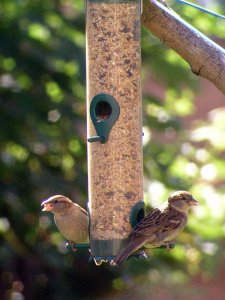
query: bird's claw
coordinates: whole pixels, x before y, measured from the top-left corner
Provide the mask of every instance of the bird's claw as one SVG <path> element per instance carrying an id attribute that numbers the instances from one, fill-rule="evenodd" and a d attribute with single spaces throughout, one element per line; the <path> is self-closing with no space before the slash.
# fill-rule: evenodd
<path id="1" fill-rule="evenodd" d="M 73 253 L 77 252 L 78 248 L 77 250 L 76 245 L 74 242 L 71 242 L 71 249 Z"/>
<path id="2" fill-rule="evenodd" d="M 66 245 L 66 248 L 70 250 L 75 253 L 76 252 L 77 252 L 76 244 L 75 243 L 70 241 L 70 243 L 69 241 Z"/>
<path id="3" fill-rule="evenodd" d="M 168 242 L 163 245 L 166 246 L 166 250 L 169 251 L 173 250 L 173 249 L 175 245 L 175 244 L 171 242 Z"/>

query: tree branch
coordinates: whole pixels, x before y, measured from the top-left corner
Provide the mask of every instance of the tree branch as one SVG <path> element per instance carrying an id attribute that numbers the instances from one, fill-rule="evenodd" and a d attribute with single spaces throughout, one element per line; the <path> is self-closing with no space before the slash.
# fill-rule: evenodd
<path id="1" fill-rule="evenodd" d="M 169 9 L 157 1 L 155 0 L 143 0 L 142 24 L 165 44 L 174 50 L 190 64 L 192 72 L 197 75 L 199 75 L 207 79 L 217 87 L 221 92 L 225 94 L 225 50 L 193 27 L 178 16 L 173 10 Z"/>

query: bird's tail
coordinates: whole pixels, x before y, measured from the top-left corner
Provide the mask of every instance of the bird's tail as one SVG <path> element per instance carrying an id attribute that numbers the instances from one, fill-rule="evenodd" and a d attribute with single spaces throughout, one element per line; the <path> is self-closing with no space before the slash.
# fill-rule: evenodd
<path id="1" fill-rule="evenodd" d="M 129 243 L 119 254 L 111 263 L 112 266 L 118 266 L 125 260 L 133 253 L 137 251 L 144 243 L 143 242 L 131 241 Z"/>

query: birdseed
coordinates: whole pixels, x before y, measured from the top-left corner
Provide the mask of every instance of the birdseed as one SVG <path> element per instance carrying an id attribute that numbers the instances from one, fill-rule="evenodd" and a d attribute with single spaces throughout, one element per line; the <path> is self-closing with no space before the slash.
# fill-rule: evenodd
<path id="1" fill-rule="evenodd" d="M 131 230 L 130 220 L 129 220 L 131 209 L 135 204 L 143 199 L 142 131 L 141 89 L 140 76 L 141 68 L 140 45 L 140 1 L 125 1 L 96 1 L 87 1 L 86 22 L 87 52 L 87 116 L 88 137 L 96 136 L 96 132 L 90 117 L 89 107 L 94 96 L 100 93 L 106 93 L 112 95 L 118 102 L 120 106 L 120 114 L 109 135 L 108 141 L 104 144 L 98 142 L 88 143 L 89 200 L 89 208 L 91 216 L 90 232 L 91 240 L 110 240 L 127 238 Z M 102 117 L 100 121 L 104 122 L 107 117 Z"/>

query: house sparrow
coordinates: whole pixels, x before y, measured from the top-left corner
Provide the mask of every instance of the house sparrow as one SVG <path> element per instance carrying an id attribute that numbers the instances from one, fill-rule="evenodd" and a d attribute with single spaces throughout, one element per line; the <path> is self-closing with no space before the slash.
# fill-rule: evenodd
<path id="1" fill-rule="evenodd" d="M 168 248 L 172 240 L 176 237 L 179 232 L 183 230 L 188 220 L 188 211 L 191 206 L 199 205 L 198 203 L 192 196 L 189 192 L 185 191 L 177 191 L 171 195 L 168 199 L 168 203 L 163 204 L 162 206 L 153 210 L 136 225 L 132 231 L 129 236 L 129 240 L 128 244 L 115 259 L 111 263 L 111 265 L 116 266 L 120 265 L 123 261 L 127 259 L 130 255 L 138 250 L 143 247 L 147 248 L 151 248 L 158 247 L 165 244 Z"/>
<path id="2" fill-rule="evenodd" d="M 73 202 L 68 198 L 62 195 L 55 195 L 42 202 L 41 205 L 43 207 L 42 211 L 49 211 L 53 213 L 55 222 L 57 227 L 63 236 L 70 242 L 71 248 L 75 250 L 75 243 L 83 243 L 88 241 L 88 214 L 86 210 L 85 210 L 77 204 Z"/>

